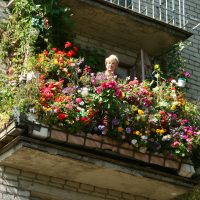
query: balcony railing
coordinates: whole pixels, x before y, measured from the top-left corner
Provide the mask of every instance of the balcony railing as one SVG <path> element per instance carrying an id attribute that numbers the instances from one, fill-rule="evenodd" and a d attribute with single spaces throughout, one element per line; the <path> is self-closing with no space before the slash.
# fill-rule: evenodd
<path id="1" fill-rule="evenodd" d="M 194 20 L 196 24 L 197 23 L 197 19 L 193 18 L 185 12 L 185 0 L 103 0 L 105 1 L 119 6 L 130 10 L 137 13 L 145 15 L 152 18 L 174 26 L 178 27 L 182 29 L 193 29 L 200 24 L 196 25 L 193 25 L 194 27 L 189 26 L 189 22 L 190 24 Z"/>

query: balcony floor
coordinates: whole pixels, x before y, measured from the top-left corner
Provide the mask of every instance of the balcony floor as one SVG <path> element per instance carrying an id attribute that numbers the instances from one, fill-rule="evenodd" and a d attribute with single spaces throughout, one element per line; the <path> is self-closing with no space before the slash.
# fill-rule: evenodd
<path id="1" fill-rule="evenodd" d="M 186 39 L 192 35 L 192 34 L 184 30 L 171 25 L 141 14 L 129 10 L 101 0 L 62 0 L 62 3 L 69 6 L 71 8 L 73 15 L 72 19 L 76 22 L 74 28 L 75 32 L 83 36 L 94 39 L 103 43 L 107 43 L 110 45 L 120 46 L 131 51 L 143 49 L 145 51 L 150 55 L 155 56 L 159 55 L 172 45 L 178 42 Z"/>

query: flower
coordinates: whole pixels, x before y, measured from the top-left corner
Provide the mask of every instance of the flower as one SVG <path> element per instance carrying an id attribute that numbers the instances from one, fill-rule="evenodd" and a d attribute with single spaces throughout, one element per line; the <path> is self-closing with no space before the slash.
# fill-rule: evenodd
<path id="1" fill-rule="evenodd" d="M 65 48 L 68 48 L 72 46 L 72 43 L 68 41 L 65 43 Z"/>
<path id="2" fill-rule="evenodd" d="M 67 115 L 63 113 L 59 113 L 58 116 L 58 117 L 60 120 L 64 120 L 67 116 Z"/>

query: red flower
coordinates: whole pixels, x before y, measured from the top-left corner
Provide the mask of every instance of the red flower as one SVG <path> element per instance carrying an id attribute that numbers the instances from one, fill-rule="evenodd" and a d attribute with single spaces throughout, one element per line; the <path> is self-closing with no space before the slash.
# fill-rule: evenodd
<path id="1" fill-rule="evenodd" d="M 69 59 L 70 58 L 73 57 L 76 53 L 72 50 L 71 50 L 67 52 L 66 55 Z"/>
<path id="2" fill-rule="evenodd" d="M 76 53 L 78 51 L 78 47 L 74 46 L 73 49 Z"/>
<path id="3" fill-rule="evenodd" d="M 84 123 L 84 124 L 88 124 L 89 123 L 89 119 L 85 116 L 84 116 L 80 118 L 80 121 Z"/>
<path id="4" fill-rule="evenodd" d="M 45 51 L 43 52 L 45 56 L 48 56 L 48 51 L 47 50 L 43 50 Z"/>
<path id="5" fill-rule="evenodd" d="M 72 46 L 72 43 L 68 41 L 65 43 L 65 48 L 68 48 Z"/>
<path id="6" fill-rule="evenodd" d="M 165 111 L 164 110 L 160 110 L 159 113 L 160 115 L 164 115 L 165 113 Z"/>
<path id="7" fill-rule="evenodd" d="M 58 117 L 60 120 L 64 120 L 67 116 L 67 115 L 63 113 L 59 113 L 58 116 Z"/>
<path id="8" fill-rule="evenodd" d="M 52 49 L 55 53 L 57 50 L 57 48 L 52 48 Z"/>

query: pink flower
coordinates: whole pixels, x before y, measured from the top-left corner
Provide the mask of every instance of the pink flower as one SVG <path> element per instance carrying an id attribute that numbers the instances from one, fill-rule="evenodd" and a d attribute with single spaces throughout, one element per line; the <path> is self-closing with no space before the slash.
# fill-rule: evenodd
<path id="1" fill-rule="evenodd" d="M 83 100 L 80 98 L 76 98 L 75 102 L 77 103 L 81 103 Z"/>
<path id="2" fill-rule="evenodd" d="M 101 86 L 100 88 L 99 86 L 96 90 L 98 94 L 101 94 L 102 92 Z"/>
<path id="3" fill-rule="evenodd" d="M 179 146 L 179 142 L 178 141 L 174 141 L 171 145 L 173 148 L 177 148 Z"/>

